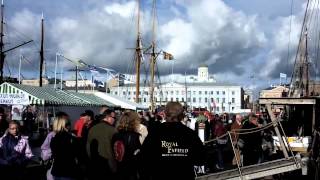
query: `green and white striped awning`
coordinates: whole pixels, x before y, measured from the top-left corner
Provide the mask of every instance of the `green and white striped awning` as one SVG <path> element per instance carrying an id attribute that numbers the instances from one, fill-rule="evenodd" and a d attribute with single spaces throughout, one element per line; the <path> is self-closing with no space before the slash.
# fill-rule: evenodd
<path id="1" fill-rule="evenodd" d="M 16 87 L 9 83 L 4 83 L 0 85 L 0 93 L 15 94 L 19 94 L 23 93 L 28 95 L 30 105 L 31 104 L 43 105 L 44 104 L 44 100 L 37 97 L 23 90 Z"/>
<path id="2" fill-rule="evenodd" d="M 21 93 L 26 93 L 29 97 L 30 104 L 41 105 L 55 105 L 78 106 L 99 106 L 106 105 L 110 107 L 114 107 L 117 106 L 110 102 L 100 98 L 92 94 L 77 93 L 63 90 L 57 90 L 53 88 L 49 87 L 45 87 L 31 86 L 5 82 L 0 85 L 0 93 L 14 93 L 12 94 Z"/>

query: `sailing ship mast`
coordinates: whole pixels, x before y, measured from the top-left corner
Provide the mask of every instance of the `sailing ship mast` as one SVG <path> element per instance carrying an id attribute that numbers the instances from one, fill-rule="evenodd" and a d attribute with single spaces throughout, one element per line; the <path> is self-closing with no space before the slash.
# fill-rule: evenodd
<path id="1" fill-rule="evenodd" d="M 140 70 L 142 55 L 141 51 L 142 49 L 141 39 L 140 24 L 140 0 L 137 0 L 137 36 L 136 43 L 135 54 L 135 58 L 136 76 L 136 93 L 135 102 L 138 103 L 139 103 L 139 99 L 140 85 Z"/>
<path id="2" fill-rule="evenodd" d="M 154 81 L 155 71 L 156 57 L 158 53 L 155 52 L 156 47 L 155 38 L 156 40 L 155 31 L 155 27 L 156 9 L 156 0 L 153 0 L 153 10 L 152 14 L 153 18 L 152 27 L 152 35 L 151 52 L 150 66 L 151 68 L 151 77 L 150 90 L 150 94 L 151 112 L 154 112 L 155 108 L 154 99 Z"/>
<path id="3" fill-rule="evenodd" d="M 1 16 L 0 33 L 0 83 L 4 82 L 3 77 L 3 70 L 5 57 L 5 53 L 15 49 L 19 47 L 29 43 L 33 41 L 34 40 L 30 40 L 22 43 L 16 46 L 6 50 L 4 50 L 4 43 L 3 39 L 4 35 L 4 27 L 3 29 L 4 23 L 4 1 L 2 0 L 1 5 Z"/>
<path id="4" fill-rule="evenodd" d="M 40 57 L 40 73 L 39 82 L 39 86 L 42 87 L 42 79 L 43 75 L 42 77 L 43 72 L 44 56 L 44 18 L 42 13 L 41 24 L 41 42 Z"/>
<path id="5" fill-rule="evenodd" d="M 308 49 L 308 12 L 309 2 L 311 1 L 308 0 L 305 13 L 302 27 L 300 35 L 299 43 L 295 59 L 294 70 L 293 74 L 292 75 L 290 86 L 289 96 L 292 97 L 298 97 L 309 96 L 309 81 L 310 75 L 309 68 L 310 62 L 309 64 Z"/>

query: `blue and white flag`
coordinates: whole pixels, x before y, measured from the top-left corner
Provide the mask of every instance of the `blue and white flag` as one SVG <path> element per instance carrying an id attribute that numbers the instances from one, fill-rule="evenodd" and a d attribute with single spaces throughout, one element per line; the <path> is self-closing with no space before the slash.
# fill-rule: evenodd
<path id="1" fill-rule="evenodd" d="M 283 73 L 280 73 L 280 78 L 287 78 L 287 75 Z"/>

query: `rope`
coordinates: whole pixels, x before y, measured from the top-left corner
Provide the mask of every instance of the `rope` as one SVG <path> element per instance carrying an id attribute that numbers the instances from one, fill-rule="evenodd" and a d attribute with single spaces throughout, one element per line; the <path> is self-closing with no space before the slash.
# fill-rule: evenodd
<path id="1" fill-rule="evenodd" d="M 249 134 L 259 132 L 269 128 L 273 126 L 274 124 L 274 122 L 271 122 L 264 126 L 252 128 L 250 129 L 238 129 L 229 131 L 226 133 L 220 136 L 210 140 L 206 141 L 204 141 L 204 145 L 205 144 L 216 141 L 219 139 L 221 139 L 225 137 L 226 136 L 228 136 L 228 132 L 230 132 L 234 134 Z M 238 131 L 250 131 L 248 132 L 236 132 Z"/>

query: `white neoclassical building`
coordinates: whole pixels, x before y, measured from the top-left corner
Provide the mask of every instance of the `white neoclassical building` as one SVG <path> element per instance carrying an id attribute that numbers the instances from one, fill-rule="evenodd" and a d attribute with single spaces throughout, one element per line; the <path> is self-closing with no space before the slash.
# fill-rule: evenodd
<path id="1" fill-rule="evenodd" d="M 239 112 L 239 110 L 243 108 L 244 104 L 243 99 L 244 92 L 241 86 L 225 83 L 218 83 L 212 78 L 210 78 L 208 71 L 208 67 L 203 65 L 198 68 L 198 77 L 192 78 L 197 80 L 190 81 L 183 83 L 172 82 L 166 83 L 161 85 L 157 84 L 154 90 L 154 101 L 158 107 L 165 104 L 170 101 L 176 101 L 180 102 L 185 105 L 190 109 L 205 108 L 212 111 L 216 113 L 231 112 Z M 127 85 L 116 87 L 110 87 L 110 93 L 121 97 L 126 99 L 130 101 L 135 101 L 136 93 L 135 84 L 127 84 Z M 150 87 L 142 84 L 140 86 L 139 98 L 139 102 L 144 105 L 150 106 Z"/>

